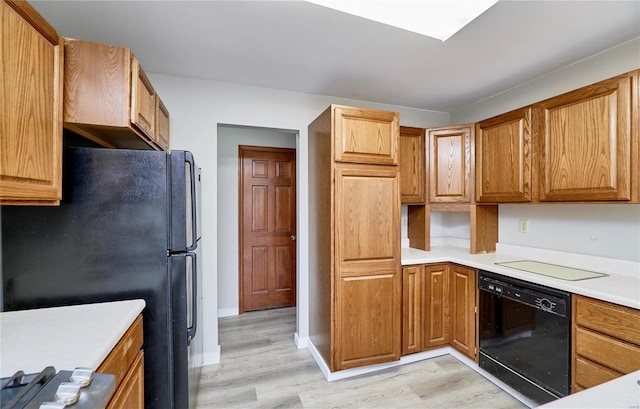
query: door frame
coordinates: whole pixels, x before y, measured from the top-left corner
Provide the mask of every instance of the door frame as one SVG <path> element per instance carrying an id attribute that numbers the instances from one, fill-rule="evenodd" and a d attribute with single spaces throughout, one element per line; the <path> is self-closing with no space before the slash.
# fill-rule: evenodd
<path id="1" fill-rule="evenodd" d="M 296 182 L 294 200 L 296 219 L 296 224 L 295 235 L 298 236 L 298 225 L 297 221 L 298 215 L 298 191 L 297 187 L 298 183 L 297 172 L 297 148 L 289 148 L 262 146 L 243 145 L 238 145 L 238 268 L 238 288 L 239 314 L 245 313 L 244 306 L 244 268 L 243 247 L 244 233 L 243 226 L 244 220 L 243 216 L 244 200 L 244 194 L 243 165 L 242 160 L 244 151 L 254 151 L 280 153 L 293 153 L 296 160 Z M 295 294 L 296 298 L 295 302 L 296 310 L 298 303 L 298 266 L 299 262 L 298 257 L 298 246 L 296 241 L 296 252 L 295 256 L 296 264 L 296 271 L 294 271 L 296 289 Z"/>

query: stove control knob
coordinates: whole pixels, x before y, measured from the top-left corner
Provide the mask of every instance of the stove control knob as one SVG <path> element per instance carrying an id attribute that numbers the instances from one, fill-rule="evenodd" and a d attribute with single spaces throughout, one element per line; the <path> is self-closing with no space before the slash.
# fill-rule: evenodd
<path id="1" fill-rule="evenodd" d="M 80 396 L 81 390 L 80 392 L 81 387 L 80 384 L 71 382 L 62 382 L 58 387 L 55 394 L 55 398 L 56 402 L 61 402 L 67 405 L 71 405 L 77 402 Z"/>
<path id="2" fill-rule="evenodd" d="M 65 403 L 61 402 L 45 402 L 41 404 L 40 403 L 39 409 L 63 409 L 67 406 Z"/>
<path id="3" fill-rule="evenodd" d="M 90 385 L 93 379 L 94 372 L 92 368 L 78 367 L 73 370 L 73 371 L 70 377 L 70 381 L 74 383 L 80 384 L 83 388 Z"/>

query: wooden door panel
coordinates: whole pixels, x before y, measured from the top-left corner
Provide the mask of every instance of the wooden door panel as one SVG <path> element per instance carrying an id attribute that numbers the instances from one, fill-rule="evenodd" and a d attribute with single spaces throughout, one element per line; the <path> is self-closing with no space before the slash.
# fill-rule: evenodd
<path id="1" fill-rule="evenodd" d="M 382 264 L 394 266 L 399 260 L 399 241 L 395 239 L 399 234 L 400 212 L 398 174 L 397 168 L 379 168 L 363 166 L 359 167 L 353 166 L 336 167 L 336 219 L 341 221 L 336 227 L 337 232 L 336 259 L 342 270 L 355 268 L 354 263 Z"/>
<path id="2" fill-rule="evenodd" d="M 422 301 L 423 297 L 422 292 L 424 277 L 423 270 L 423 266 L 408 266 L 402 268 L 403 276 L 403 281 L 402 285 L 403 291 L 402 301 L 403 309 L 402 342 L 402 354 L 404 355 L 422 351 L 423 347 L 423 335 Z"/>
<path id="3" fill-rule="evenodd" d="M 295 237 L 296 233 L 295 182 L 295 151 L 291 149 L 252 147 L 240 147 L 241 199 L 241 235 L 240 280 L 241 284 L 240 305 L 241 312 L 246 311 L 295 305 L 296 283 L 296 252 Z"/>
<path id="4" fill-rule="evenodd" d="M 631 200 L 631 137 L 630 123 L 632 101 L 631 94 L 631 78 L 627 74 L 544 101 L 537 106 L 541 131 L 541 186 L 540 199 L 550 201 L 563 200 Z"/>
<path id="5" fill-rule="evenodd" d="M 452 266 L 451 269 L 451 320 L 452 328 L 451 332 L 452 346 L 475 360 L 477 356 L 477 345 L 475 309 L 476 303 L 477 274 L 475 270 L 465 268 L 458 266 Z"/>
<path id="6" fill-rule="evenodd" d="M 401 203 L 425 203 L 426 177 L 425 140 L 425 129 L 406 127 L 400 127 L 400 152 L 399 163 L 400 167 L 401 199 Z"/>
<path id="7" fill-rule="evenodd" d="M 511 112 L 479 123 L 476 127 L 475 139 L 477 156 L 476 167 L 476 202 L 524 202 L 531 201 L 531 163 L 532 159 L 531 122 L 531 107 Z"/>
<path id="8" fill-rule="evenodd" d="M 384 165 L 398 165 L 399 117 L 397 113 L 339 106 L 334 106 L 334 117 L 336 134 L 335 139 L 335 161 L 340 162 L 369 163 Z"/>
<path id="9" fill-rule="evenodd" d="M 346 277 L 340 280 L 337 293 L 338 305 L 337 329 L 334 341 L 338 346 L 336 350 L 337 355 L 338 369 L 343 369 L 400 359 L 400 311 L 394 307 L 399 305 L 399 278 L 397 272 L 392 271 L 388 274 L 354 277 Z"/>
<path id="10" fill-rule="evenodd" d="M 428 266 L 425 267 L 425 277 L 424 281 L 425 285 L 423 311 L 425 333 L 424 347 L 429 348 L 442 345 L 448 345 L 450 338 L 449 331 L 450 327 L 449 310 L 449 275 L 448 266 L 446 265 Z"/>
<path id="11" fill-rule="evenodd" d="M 471 202 L 471 168 L 472 134 L 473 130 L 470 125 L 451 128 L 441 128 L 429 130 L 429 144 L 430 159 L 429 163 L 430 173 L 430 201 L 435 203 L 442 202 Z"/>

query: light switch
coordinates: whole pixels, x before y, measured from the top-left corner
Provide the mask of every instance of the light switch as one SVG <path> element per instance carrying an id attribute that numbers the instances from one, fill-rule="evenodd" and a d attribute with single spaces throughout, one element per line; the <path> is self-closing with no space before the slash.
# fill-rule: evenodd
<path id="1" fill-rule="evenodd" d="M 527 233 L 528 231 L 528 219 L 520 219 L 519 222 L 519 229 L 520 233 Z"/>

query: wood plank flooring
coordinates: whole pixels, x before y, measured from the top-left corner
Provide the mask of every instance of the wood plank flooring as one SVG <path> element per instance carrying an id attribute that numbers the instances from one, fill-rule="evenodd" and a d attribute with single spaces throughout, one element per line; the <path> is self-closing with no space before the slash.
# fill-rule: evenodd
<path id="1" fill-rule="evenodd" d="M 527 408 L 523 404 L 450 355 L 443 356 L 339 381 L 327 382 L 307 349 L 297 349 L 293 341 L 296 323 L 295 307 L 246 313 L 238 316 L 219 319 L 219 337 L 221 348 L 221 363 L 203 368 L 196 408 L 493 408 Z"/>

